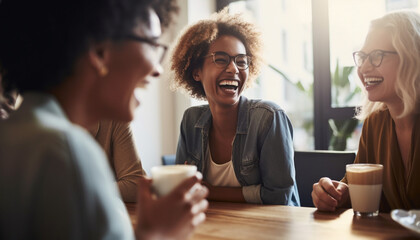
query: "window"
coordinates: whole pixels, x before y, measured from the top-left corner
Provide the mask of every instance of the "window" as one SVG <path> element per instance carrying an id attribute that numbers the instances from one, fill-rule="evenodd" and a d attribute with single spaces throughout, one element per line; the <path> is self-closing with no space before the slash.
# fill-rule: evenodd
<path id="1" fill-rule="evenodd" d="M 295 150 L 317 149 L 355 150 L 358 146 L 362 124 L 353 118 L 362 91 L 352 58 L 352 52 L 361 48 L 368 30 L 370 21 L 383 15 L 387 12 L 404 8 L 419 10 L 420 0 L 310 0 L 289 1 L 267 0 L 262 1 L 254 0 L 231 1 L 223 0 L 225 5 L 229 3 L 229 9 L 236 12 L 243 11 L 251 13 L 262 30 L 266 48 L 265 57 L 268 65 L 262 73 L 256 89 L 247 90 L 245 94 L 251 97 L 262 98 L 276 102 L 286 111 L 292 122 L 294 129 Z"/>
<path id="2" fill-rule="evenodd" d="M 284 30 L 282 30 L 281 35 L 282 50 L 281 55 L 283 59 L 283 62 L 286 63 L 287 63 L 288 59 L 288 51 L 287 36 L 287 32 Z"/>
<path id="3" fill-rule="evenodd" d="M 269 65 L 263 69 L 256 85 L 252 88 L 248 89 L 243 93 L 250 98 L 261 98 L 275 102 L 285 110 L 290 118 L 294 128 L 295 149 L 314 149 L 313 126 L 313 96 L 312 91 L 313 87 L 312 56 L 312 33 L 311 0 L 290 1 L 266 0 L 262 1 L 254 0 L 247 1 L 235 1 L 229 5 L 229 11 L 234 12 L 246 12 L 254 17 L 262 32 L 264 40 L 265 49 L 264 56 L 265 60 Z"/>

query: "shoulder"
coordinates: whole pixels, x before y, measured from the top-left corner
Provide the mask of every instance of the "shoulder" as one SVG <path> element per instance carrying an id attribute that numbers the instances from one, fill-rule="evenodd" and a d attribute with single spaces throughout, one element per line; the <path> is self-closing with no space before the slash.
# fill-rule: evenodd
<path id="1" fill-rule="evenodd" d="M 209 105 L 207 104 L 203 105 L 195 106 L 189 107 L 189 108 L 185 110 L 184 115 L 191 115 L 202 114 L 204 112 L 209 110 Z"/>
<path id="2" fill-rule="evenodd" d="M 389 110 L 381 110 L 373 113 L 368 117 L 365 119 L 364 124 L 365 125 L 370 127 L 381 126 L 385 123 L 386 123 L 392 120 L 391 116 L 390 115 Z"/>
<path id="3" fill-rule="evenodd" d="M 283 109 L 277 104 L 271 101 L 256 99 L 249 99 L 251 100 L 246 99 L 246 105 L 251 116 L 254 115 L 264 114 L 267 115 L 275 117 L 273 118 L 280 117 L 284 118 L 283 117 L 287 118 L 287 116 Z"/>
<path id="4" fill-rule="evenodd" d="M 183 120 L 184 121 L 198 121 L 204 113 L 210 111 L 209 105 L 199 105 L 201 106 L 196 106 L 190 107 L 184 111 Z"/>
<path id="5" fill-rule="evenodd" d="M 50 114 L 50 115 L 40 117 L 35 121 L 30 121 L 25 124 L 23 128 L 28 128 L 27 139 L 23 141 L 23 145 L 31 145 L 31 149 L 36 146 L 41 150 L 36 150 L 40 155 L 41 159 L 43 155 L 47 155 L 50 157 L 44 158 L 54 161 L 61 161 L 65 162 L 67 166 L 72 166 L 78 168 L 96 161 L 103 158 L 103 152 L 92 136 L 89 133 L 86 129 L 72 123 L 63 116 Z M 14 126 L 18 127 L 19 125 Z"/>
<path id="6" fill-rule="evenodd" d="M 0 157 L 11 169 L 14 166 L 31 166 L 22 170 L 22 174 L 26 172 L 32 173 L 32 177 L 41 176 L 49 176 L 53 179 L 60 179 L 69 183 L 74 181 L 79 182 L 80 179 L 94 178 L 97 174 L 98 170 L 105 168 L 106 160 L 104 153 L 86 130 L 71 123 L 64 117 L 51 115 L 46 116 L 41 116 L 35 117 L 28 114 L 26 119 L 18 119 L 14 122 L 9 122 L 5 125 L 0 124 L 0 131 L 2 134 L 0 137 Z M 4 155 L 2 149 L 8 149 L 8 153 Z M 65 176 L 73 176 L 70 178 L 62 179 Z"/>
<path id="7" fill-rule="evenodd" d="M 105 159 L 103 152 L 97 143 L 85 129 L 76 125 L 70 123 L 62 126 L 56 126 L 40 129 L 40 134 L 45 140 L 43 144 L 46 144 L 45 149 L 60 156 L 55 159 L 60 160 L 69 161 L 69 164 L 74 165 L 78 168 L 83 168 L 87 165 L 97 164 L 102 162 L 97 160 L 101 159 Z"/>
<path id="8" fill-rule="evenodd" d="M 374 139 L 379 140 L 384 139 L 384 134 L 388 135 L 393 131 L 388 131 L 388 130 L 393 128 L 393 121 L 388 110 L 381 110 L 371 114 L 371 115 L 364 120 L 362 130 L 362 138 L 365 139 L 369 139 L 373 140 Z M 382 133 L 383 134 L 378 134 L 378 133 Z"/>
<path id="9" fill-rule="evenodd" d="M 289 119 L 282 108 L 274 102 L 262 100 L 254 100 L 242 99 L 241 106 L 239 112 L 239 123 L 238 127 L 240 131 L 248 132 L 251 131 L 258 131 L 262 136 L 266 136 L 263 133 L 268 133 L 271 129 L 276 132 L 292 132 L 292 127 L 291 123 Z"/>
<path id="10" fill-rule="evenodd" d="M 282 108 L 277 104 L 271 101 L 264 100 L 258 99 L 252 99 L 247 101 L 251 102 L 250 103 L 251 108 L 260 108 L 265 109 L 269 111 L 276 112 L 274 111 L 279 111 L 284 112 Z"/>
<path id="11" fill-rule="evenodd" d="M 126 122 L 109 120 L 104 120 L 99 122 L 99 131 L 98 135 L 100 136 L 105 134 L 106 135 L 110 134 L 117 135 L 129 132 L 131 132 L 130 122 Z"/>
<path id="12" fill-rule="evenodd" d="M 390 114 L 389 110 L 385 109 L 387 110 L 379 110 L 371 114 L 368 118 L 369 119 L 372 121 L 377 121 L 383 119 L 387 119 L 391 117 Z"/>
<path id="13" fill-rule="evenodd" d="M 74 173 L 73 181 L 76 181 L 85 191 L 81 194 L 86 196 L 99 195 L 103 195 L 103 190 L 108 191 L 114 191 L 107 187 L 101 190 L 96 187 L 102 184 L 112 186 L 112 174 L 107 161 L 105 153 L 95 139 L 83 128 L 77 125 L 70 123 L 61 127 L 52 127 L 48 128 L 49 133 L 47 137 L 51 140 L 46 143 L 50 146 L 44 146 L 44 159 L 50 161 L 48 162 L 61 167 L 55 170 L 58 174 L 66 172 L 70 173 Z"/>

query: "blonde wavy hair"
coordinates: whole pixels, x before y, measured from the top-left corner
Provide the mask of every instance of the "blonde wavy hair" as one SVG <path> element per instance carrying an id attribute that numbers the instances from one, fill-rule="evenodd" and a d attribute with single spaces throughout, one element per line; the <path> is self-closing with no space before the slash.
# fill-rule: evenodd
<path id="1" fill-rule="evenodd" d="M 262 60 L 261 58 L 262 46 L 261 34 L 253 23 L 245 20 L 241 14 L 229 14 L 227 7 L 219 12 L 215 13 L 208 19 L 199 21 L 195 24 L 188 27 L 181 34 L 176 43 L 171 55 L 171 70 L 173 77 L 171 89 L 177 89 L 182 88 L 186 90 L 192 97 L 205 100 L 206 96 L 204 89 L 201 82 L 195 81 L 193 77 L 193 70 L 202 68 L 204 61 L 204 56 L 208 54 L 209 47 L 213 42 L 221 36 L 233 36 L 239 39 L 245 46 L 247 55 L 251 56 L 251 60 L 249 68 L 249 76 L 244 88 L 249 87 L 257 77 L 260 71 Z"/>
<path id="2" fill-rule="evenodd" d="M 392 44 L 396 51 L 400 59 L 395 87 L 397 94 L 403 103 L 403 112 L 397 117 L 403 117 L 411 113 L 419 113 L 420 91 L 420 15 L 413 11 L 403 10 L 405 11 L 398 11 L 387 14 L 382 17 L 371 22 L 370 30 L 379 29 L 384 29 L 390 33 Z M 368 117 L 375 112 L 388 109 L 384 103 L 378 102 L 372 102 L 367 99 L 367 94 L 365 94 L 362 104 L 357 113 L 357 118 L 362 120 Z"/>

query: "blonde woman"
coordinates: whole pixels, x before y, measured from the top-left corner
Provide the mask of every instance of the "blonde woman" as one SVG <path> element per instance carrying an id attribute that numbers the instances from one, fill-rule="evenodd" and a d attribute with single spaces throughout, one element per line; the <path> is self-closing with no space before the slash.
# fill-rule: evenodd
<path id="1" fill-rule="evenodd" d="M 300 205 L 295 179 L 293 140 L 293 131 L 292 126 L 285 112 L 273 102 L 248 99 L 242 95 L 243 90 L 253 83 L 259 72 L 261 61 L 261 44 L 260 33 L 252 23 L 246 21 L 239 15 L 229 15 L 226 9 L 213 15 L 210 19 L 201 21 L 187 28 L 177 42 L 171 60 L 176 85 L 188 91 L 192 97 L 207 100 L 208 105 L 193 107 L 186 110 L 181 125 L 181 129 L 176 156 L 176 163 L 196 165 L 204 175 L 204 182 L 209 187 L 209 200 L 265 204 Z"/>
<path id="2" fill-rule="evenodd" d="M 387 212 L 393 209 L 409 209 L 420 208 L 420 68 L 420 14 L 409 11 L 401 11 L 388 14 L 372 22 L 369 33 L 361 50 L 354 53 L 355 64 L 358 68 L 358 74 L 364 86 L 366 97 L 358 115 L 364 122 L 359 148 L 355 163 L 379 163 L 384 165 L 383 196 L 381 200 L 380 211 Z M 314 204 L 319 210 L 332 211 L 339 207 L 351 207 L 346 177 L 340 182 L 323 177 L 318 183 L 314 184 L 312 195 Z"/>

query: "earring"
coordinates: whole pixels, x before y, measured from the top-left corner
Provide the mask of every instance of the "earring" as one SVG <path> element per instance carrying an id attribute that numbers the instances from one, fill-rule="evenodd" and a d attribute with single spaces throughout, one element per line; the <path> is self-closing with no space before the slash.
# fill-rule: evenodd
<path id="1" fill-rule="evenodd" d="M 105 77 L 108 73 L 108 69 L 103 65 L 102 65 L 99 70 L 99 74 L 101 77 Z"/>

